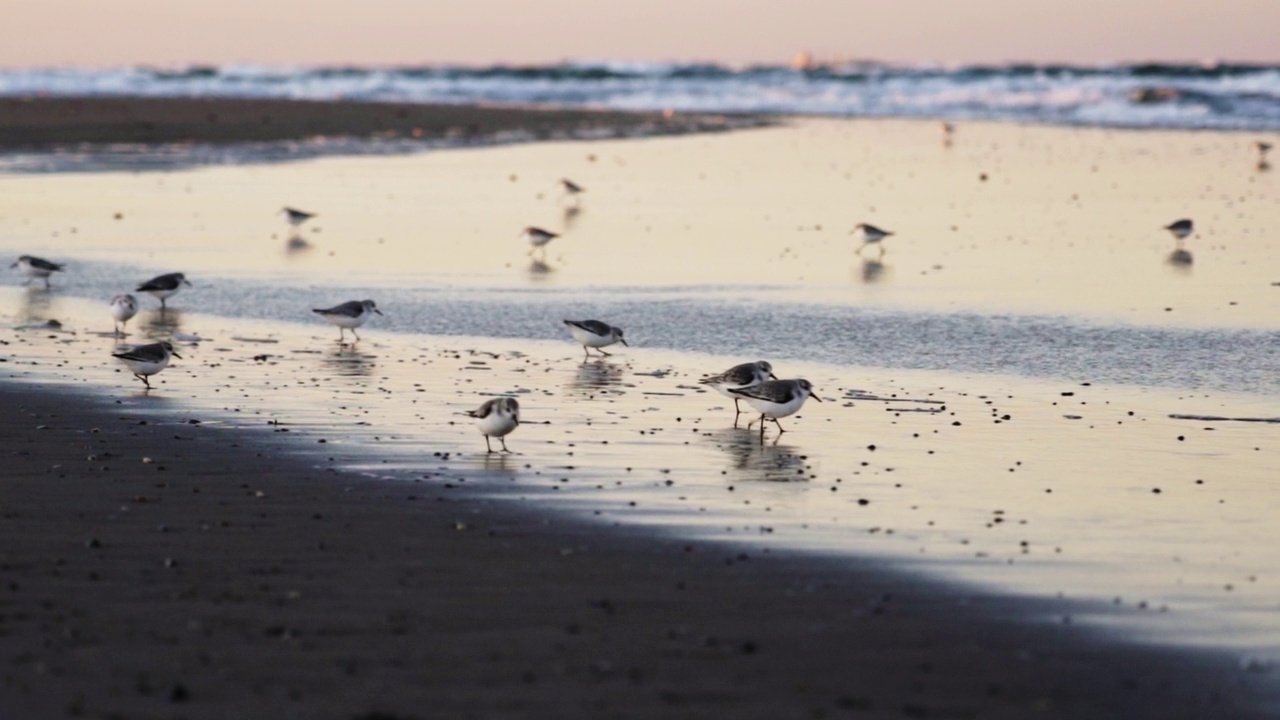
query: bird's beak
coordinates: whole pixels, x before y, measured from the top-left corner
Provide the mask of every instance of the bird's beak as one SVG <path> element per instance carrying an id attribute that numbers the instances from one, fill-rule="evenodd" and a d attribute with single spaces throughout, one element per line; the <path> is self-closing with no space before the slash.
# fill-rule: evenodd
<path id="1" fill-rule="evenodd" d="M 776 380 L 778 379 L 775 374 L 774 375 L 771 371 L 769 374 L 769 376 L 772 380 Z"/>
<path id="2" fill-rule="evenodd" d="M 177 358 L 183 359 L 181 355 L 180 355 L 175 351 L 171 351 L 171 354 L 175 357 L 179 357 Z"/>
<path id="3" fill-rule="evenodd" d="M 184 278 L 182 282 L 188 286 L 193 287 L 193 286 L 189 281 Z"/>
<path id="4" fill-rule="evenodd" d="M 629 345 L 625 339 L 621 338 L 619 338 L 619 342 L 620 342 L 625 346 L 629 347 Z"/>
<path id="5" fill-rule="evenodd" d="M 16 268 L 19 263 L 16 261 L 10 265 L 10 268 Z"/>
<path id="6" fill-rule="evenodd" d="M 382 315 L 384 315 L 381 311 L 376 308 L 374 308 L 373 311 L 381 316 Z"/>
<path id="7" fill-rule="evenodd" d="M 819 402 L 822 402 L 821 398 L 815 393 L 813 393 L 809 396 L 811 397 L 815 400 Z"/>

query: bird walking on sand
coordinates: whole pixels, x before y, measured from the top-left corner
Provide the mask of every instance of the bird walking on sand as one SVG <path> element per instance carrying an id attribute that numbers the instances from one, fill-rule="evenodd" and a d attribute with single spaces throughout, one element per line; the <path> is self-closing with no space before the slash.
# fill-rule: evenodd
<path id="1" fill-rule="evenodd" d="M 735 400 L 735 428 L 741 412 L 740 407 L 741 396 L 733 394 L 732 390 L 753 386 L 771 380 L 777 379 L 773 372 L 770 364 L 766 361 L 758 361 L 737 365 L 722 373 L 705 377 L 699 380 L 699 384 L 708 385 L 721 394 Z"/>
<path id="2" fill-rule="evenodd" d="M 541 250 L 545 254 L 545 246 L 552 240 L 559 236 L 558 234 L 533 226 L 527 226 L 522 230 L 521 235 L 531 246 L 529 253 L 531 255 L 535 252 Z"/>
<path id="3" fill-rule="evenodd" d="M 330 308 L 320 309 L 313 309 L 313 312 L 320 315 L 340 329 L 340 342 L 345 341 L 345 329 L 351 329 L 357 341 L 360 339 L 355 329 L 366 323 L 373 313 L 382 314 L 372 299 L 349 301 Z"/>
<path id="4" fill-rule="evenodd" d="M 580 202 L 580 195 L 586 191 L 585 188 L 566 178 L 561 178 L 559 181 L 564 191 L 564 197 L 573 200 L 575 203 Z"/>
<path id="5" fill-rule="evenodd" d="M 55 263 L 38 257 L 27 255 L 22 255 L 9 268 L 17 268 L 21 274 L 27 278 L 26 284 L 30 284 L 33 279 L 42 278 L 46 289 L 50 288 L 49 278 L 52 273 L 64 270 L 65 264 Z"/>
<path id="6" fill-rule="evenodd" d="M 578 321 L 565 319 L 564 323 L 569 329 L 574 338 L 584 347 L 584 355 L 589 358 L 589 349 L 594 348 L 603 356 L 611 355 L 599 348 L 620 342 L 625 346 L 629 346 L 624 338 L 622 329 L 597 320 L 584 320 Z"/>
<path id="7" fill-rule="evenodd" d="M 166 300 L 178 292 L 183 284 L 191 286 L 190 282 L 186 280 L 184 273 L 169 273 L 157 276 L 141 284 L 136 288 L 136 292 L 147 292 L 161 301 L 162 311 L 166 306 Z"/>
<path id="8" fill-rule="evenodd" d="M 944 147 L 951 147 L 954 140 L 955 127 L 953 123 L 943 121 L 940 126 L 942 134 L 942 142 Z"/>
<path id="9" fill-rule="evenodd" d="M 748 404 L 761 414 L 760 421 L 760 436 L 763 441 L 765 426 L 765 419 L 772 419 L 779 430 L 780 435 L 785 432 L 777 418 L 791 415 L 798 411 L 810 396 L 821 403 L 820 398 L 816 395 L 810 382 L 804 379 L 792 379 L 790 380 L 771 380 L 743 388 L 731 389 L 730 392 L 747 400 Z"/>
<path id="10" fill-rule="evenodd" d="M 110 305 L 110 312 L 115 322 L 115 334 L 119 336 L 124 335 L 124 328 L 128 321 L 137 314 L 137 302 L 132 294 L 118 294 L 112 298 Z"/>
<path id="11" fill-rule="evenodd" d="M 316 216 L 316 214 L 286 206 L 282 208 L 280 212 L 285 215 L 287 221 L 292 228 L 297 228 L 310 219 Z"/>
<path id="12" fill-rule="evenodd" d="M 1258 153 L 1258 158 L 1256 164 L 1257 171 L 1267 171 L 1271 167 L 1267 156 L 1272 147 L 1271 143 L 1264 141 L 1255 141 L 1254 146 Z"/>
<path id="13" fill-rule="evenodd" d="M 894 233 L 866 223 L 859 223 L 850 231 L 850 235 L 862 231 L 863 243 L 855 252 L 860 255 L 867 245 L 876 245 L 880 250 L 882 256 L 884 252 L 884 246 L 880 244 L 883 239 L 893 235 Z"/>
<path id="14" fill-rule="evenodd" d="M 1193 234 L 1194 230 L 1194 222 L 1190 219 L 1180 219 L 1162 228 L 1171 233 L 1175 238 L 1179 247 L 1183 245 L 1183 240 Z"/>
<path id="15" fill-rule="evenodd" d="M 155 374 L 168 366 L 172 357 L 181 357 L 174 349 L 170 342 L 165 341 L 114 351 L 112 355 L 123 362 L 136 377 L 143 381 L 147 389 L 151 389 L 148 377 Z"/>
<path id="16" fill-rule="evenodd" d="M 501 397 L 491 399 L 485 402 L 476 410 L 467 411 L 467 415 L 477 420 L 476 425 L 478 430 L 486 438 L 486 446 L 488 453 L 493 453 L 490 442 L 490 437 L 496 437 L 500 439 L 502 446 L 501 452 L 510 452 L 505 443 L 505 436 L 514 431 L 519 425 L 519 405 L 516 399 L 509 397 Z"/>

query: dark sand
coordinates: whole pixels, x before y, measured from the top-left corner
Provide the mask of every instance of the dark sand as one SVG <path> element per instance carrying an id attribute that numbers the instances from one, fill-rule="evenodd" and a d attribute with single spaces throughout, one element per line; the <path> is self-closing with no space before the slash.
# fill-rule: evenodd
<path id="1" fill-rule="evenodd" d="M 144 425 L 110 403 L 63 389 L 0 383 L 0 445 L 4 454 L 0 526 L 0 715 L 5 718 L 778 718 L 1276 718 L 1276 705 L 1264 710 L 1266 674 L 1245 672 L 1228 656 L 1180 654 L 1105 642 L 1060 619 L 1072 611 L 1066 603 L 996 599 L 908 578 L 874 563 L 788 556 L 677 541 L 538 513 L 437 478 L 401 486 L 317 470 L 267 427 L 240 429 L 189 423 L 190 413 L 161 411 Z"/>
<path id="2" fill-rule="evenodd" d="M 0 99 L 0 149 L 34 149 L 73 144 L 278 141 L 324 137 L 439 140 L 461 142 L 482 141 L 515 131 L 534 138 L 664 134 L 718 130 L 761 122 L 746 116 L 729 120 L 722 116 L 648 113 L 462 105 L 201 98 L 64 98 L 24 97 Z"/>

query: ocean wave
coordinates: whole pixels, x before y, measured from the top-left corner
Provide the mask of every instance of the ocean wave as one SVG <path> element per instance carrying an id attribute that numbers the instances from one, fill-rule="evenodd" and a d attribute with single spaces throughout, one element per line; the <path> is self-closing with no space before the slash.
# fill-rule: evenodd
<path id="1" fill-rule="evenodd" d="M 740 112 L 869 117 L 1008 120 L 1073 125 L 1202 129 L 1280 130 L 1280 66 L 1236 63 L 1186 65 L 1153 63 L 1107 66 L 1042 65 L 1024 64 L 954 67 L 896 65 L 866 61 L 800 67 L 758 65 L 736 68 L 714 63 L 656 63 L 609 61 L 538 65 L 359 67 L 283 67 L 244 65 L 89 70 L 61 68 L 0 71 L 0 96 L 194 96 L 453 103 L 498 103 L 698 112 Z"/>

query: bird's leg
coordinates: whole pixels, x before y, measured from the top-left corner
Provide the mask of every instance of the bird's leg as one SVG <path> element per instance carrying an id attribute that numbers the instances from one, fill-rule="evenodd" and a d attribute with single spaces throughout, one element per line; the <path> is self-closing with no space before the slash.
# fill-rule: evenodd
<path id="1" fill-rule="evenodd" d="M 588 346 L 584 345 L 584 362 L 585 362 L 590 359 L 589 349 Z"/>
<path id="2" fill-rule="evenodd" d="M 760 420 L 760 436 L 761 442 L 763 442 L 765 430 L 765 426 L 764 422 L 766 418 L 762 413 Z"/>
<path id="3" fill-rule="evenodd" d="M 149 380 L 146 376 L 139 373 L 135 373 L 135 377 L 139 378 L 143 382 L 147 389 L 151 389 L 150 385 Z"/>
<path id="4" fill-rule="evenodd" d="M 162 307 L 162 314 L 166 307 L 166 299 L 164 298 L 159 298 L 161 299 Z"/>
<path id="5" fill-rule="evenodd" d="M 778 428 L 779 430 L 779 435 L 780 435 L 786 432 L 785 431 L 780 424 L 780 423 L 777 418 L 773 418 L 773 420 Z"/>
<path id="6" fill-rule="evenodd" d="M 502 446 L 502 452 L 506 453 L 510 453 L 511 451 L 506 447 L 505 442 L 505 437 L 500 438 L 500 439 Z"/>
<path id="7" fill-rule="evenodd" d="M 740 405 L 739 407 L 740 398 L 735 398 L 735 414 L 734 427 L 737 428 L 738 420 L 741 414 Z"/>
<path id="8" fill-rule="evenodd" d="M 45 286 L 46 290 L 50 290 L 50 281 L 48 276 L 47 275 L 44 279 Z"/>
<path id="9" fill-rule="evenodd" d="M 604 351 L 600 348 L 596 348 L 598 353 L 602 356 L 607 357 L 611 356 L 611 354 Z"/>
<path id="10" fill-rule="evenodd" d="M 354 336 L 356 341 L 359 341 L 360 339 L 357 332 L 356 332 L 355 328 L 352 328 L 353 336 Z"/>
<path id="11" fill-rule="evenodd" d="M 492 454 L 493 452 L 491 448 L 489 436 L 485 435 L 487 453 Z"/>
<path id="12" fill-rule="evenodd" d="M 341 327 L 339 327 L 340 333 L 340 344 L 344 343 L 345 341 L 345 329 Z"/>
<path id="13" fill-rule="evenodd" d="M 867 244 L 864 240 L 864 242 L 856 251 L 856 255 L 857 253 L 860 257 L 862 255 L 862 251 L 864 250 L 867 245 Z"/>

